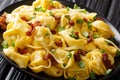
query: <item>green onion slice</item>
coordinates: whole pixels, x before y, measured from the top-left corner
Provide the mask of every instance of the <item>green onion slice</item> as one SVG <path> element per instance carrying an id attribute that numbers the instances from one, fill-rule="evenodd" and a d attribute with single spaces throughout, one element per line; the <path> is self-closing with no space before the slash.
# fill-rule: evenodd
<path id="1" fill-rule="evenodd" d="M 96 77 L 94 72 L 92 71 L 90 74 L 90 76 L 92 80 L 96 80 Z"/>
<path id="2" fill-rule="evenodd" d="M 81 61 L 79 63 L 78 61 L 78 65 L 80 68 L 84 68 L 85 64 L 85 62 Z"/>
<path id="3" fill-rule="evenodd" d="M 107 75 L 109 75 L 112 71 L 112 69 L 107 69 L 106 74 Z"/>
<path id="4" fill-rule="evenodd" d="M 83 36 L 87 38 L 89 37 L 89 33 L 87 32 L 83 32 Z"/>
<path id="5" fill-rule="evenodd" d="M 8 44 L 7 41 L 3 41 L 1 45 L 2 45 L 3 48 L 8 48 Z"/>

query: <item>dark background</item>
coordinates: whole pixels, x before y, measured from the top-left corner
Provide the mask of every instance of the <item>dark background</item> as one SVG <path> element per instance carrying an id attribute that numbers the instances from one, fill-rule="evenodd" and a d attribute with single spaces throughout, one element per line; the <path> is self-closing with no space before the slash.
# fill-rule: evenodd
<path id="1" fill-rule="evenodd" d="M 120 32 L 120 0 L 64 0 L 67 1 L 72 1 L 82 5 L 88 7 L 94 11 L 99 13 L 99 14 L 107 19 L 109 20 L 107 21 L 110 21 L 116 29 Z M 13 67 L 2 58 L 0 54 L 0 80 L 35 80 L 34 78 L 23 73 L 19 71 L 15 68 Z M 0 11 L 6 7 L 7 6 L 11 4 L 15 3 L 19 1 L 22 1 L 20 0 L 0 0 Z M 118 72 L 117 75 L 110 79 L 111 80 L 120 80 L 120 72 Z"/>

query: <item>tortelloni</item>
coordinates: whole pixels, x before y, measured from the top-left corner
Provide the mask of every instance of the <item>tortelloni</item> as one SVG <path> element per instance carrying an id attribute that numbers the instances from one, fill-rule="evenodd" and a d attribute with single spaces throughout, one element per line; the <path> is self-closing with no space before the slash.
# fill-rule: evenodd
<path id="1" fill-rule="evenodd" d="M 6 30 L 3 34 L 4 41 L 2 42 L 3 50 L 4 54 L 18 65 L 19 67 L 24 68 L 29 68 L 34 72 L 36 73 L 43 72 L 49 75 L 49 76 L 58 77 L 64 76 L 65 79 L 68 79 L 85 80 L 91 77 L 91 72 L 97 75 L 106 75 L 106 71 L 113 68 L 114 64 L 114 58 L 116 54 L 119 49 L 114 43 L 109 40 L 109 38 L 114 37 L 114 34 L 107 23 L 101 20 L 97 20 L 96 15 L 98 14 L 94 13 L 91 13 L 85 10 L 86 9 L 81 9 L 76 5 L 72 8 L 67 7 L 63 5 L 59 2 L 58 1 L 46 0 L 35 0 L 32 5 L 28 6 L 27 5 L 23 5 L 15 9 L 12 13 L 8 14 L 8 13 L 5 14 L 6 18 L 7 26 Z"/>

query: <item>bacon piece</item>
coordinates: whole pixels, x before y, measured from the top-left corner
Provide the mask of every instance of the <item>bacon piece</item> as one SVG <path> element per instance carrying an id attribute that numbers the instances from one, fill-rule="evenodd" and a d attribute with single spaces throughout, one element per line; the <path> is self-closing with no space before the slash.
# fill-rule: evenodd
<path id="1" fill-rule="evenodd" d="M 89 21 L 85 18 L 83 18 L 83 21 L 87 23 Z"/>
<path id="2" fill-rule="evenodd" d="M 77 63 L 78 62 L 82 59 L 80 59 L 80 54 L 79 49 L 74 55 L 74 59 Z"/>
<path id="3" fill-rule="evenodd" d="M 24 16 L 22 16 L 21 19 L 27 22 L 30 21 Z"/>
<path id="4" fill-rule="evenodd" d="M 50 10 L 54 9 L 56 8 L 52 5 L 50 5 L 46 8 Z"/>
<path id="5" fill-rule="evenodd" d="M 6 30 L 7 25 L 6 21 L 6 17 L 7 16 L 3 15 L 1 16 L 0 17 L 0 27 L 2 30 Z"/>
<path id="6" fill-rule="evenodd" d="M 84 50 L 80 50 L 81 55 L 85 56 L 87 52 Z"/>
<path id="7" fill-rule="evenodd" d="M 59 47 L 62 47 L 62 41 L 60 40 L 56 41 L 55 40 L 55 44 Z"/>
<path id="8" fill-rule="evenodd" d="M 32 23 L 28 23 L 31 28 L 26 32 L 27 37 L 28 36 L 32 36 L 32 34 L 35 30 L 35 29 Z"/>
<path id="9" fill-rule="evenodd" d="M 6 30 L 7 25 L 3 23 L 0 22 L 0 27 L 2 30 Z"/>
<path id="10" fill-rule="evenodd" d="M 103 53 L 102 56 L 102 60 L 104 64 L 107 69 L 112 69 L 113 67 L 113 65 L 111 65 L 111 62 L 108 58 L 108 54 L 107 53 Z"/>
<path id="11" fill-rule="evenodd" d="M 56 30 L 53 30 L 51 31 L 53 35 L 54 34 L 56 33 Z"/>
<path id="12" fill-rule="evenodd" d="M 52 64 L 52 65 L 59 64 L 57 62 L 52 55 L 48 53 L 48 55 L 47 53 L 44 57 L 45 60 L 50 59 Z"/>
<path id="13" fill-rule="evenodd" d="M 88 43 L 92 41 L 93 41 L 92 32 L 90 35 L 89 33 L 88 40 L 87 38 Z"/>
<path id="14" fill-rule="evenodd" d="M 38 26 L 42 26 L 41 25 L 40 21 L 36 21 L 33 25 L 34 27 Z"/>
<path id="15" fill-rule="evenodd" d="M 74 26 L 74 21 L 73 20 L 69 20 L 69 24 L 70 26 Z"/>
<path id="16" fill-rule="evenodd" d="M 23 49 L 18 47 L 17 49 L 19 53 L 24 54 L 25 54 L 29 51 L 28 50 L 27 48 L 23 48 Z"/>
<path id="17" fill-rule="evenodd" d="M 57 16 L 53 15 L 53 16 L 55 19 L 56 20 L 60 20 L 61 16 Z"/>

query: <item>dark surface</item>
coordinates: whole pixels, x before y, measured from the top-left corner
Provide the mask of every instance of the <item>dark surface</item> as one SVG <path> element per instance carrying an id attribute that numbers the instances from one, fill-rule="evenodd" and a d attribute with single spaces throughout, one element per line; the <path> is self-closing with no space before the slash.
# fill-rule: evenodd
<path id="1" fill-rule="evenodd" d="M 119 28 L 120 24 L 120 0 L 69 0 L 67 1 L 72 1 L 78 3 L 76 4 L 80 4 L 88 7 L 93 10 L 97 12 L 102 16 L 106 18 L 114 25 L 116 29 L 120 32 L 120 26 Z M 4 60 L 1 56 L 0 54 L 0 80 L 37 80 L 32 77 L 25 74 L 13 67 Z M 0 0 L 0 10 L 1 10 L 7 6 L 14 3 L 18 1 L 21 1 L 19 0 Z M 118 73 L 112 78 L 108 80 L 119 80 L 120 80 L 119 78 L 120 74 L 120 71 L 118 71 Z M 66 1 L 68 0 L 64 0 Z M 105 79 L 107 80 L 109 79 Z"/>

